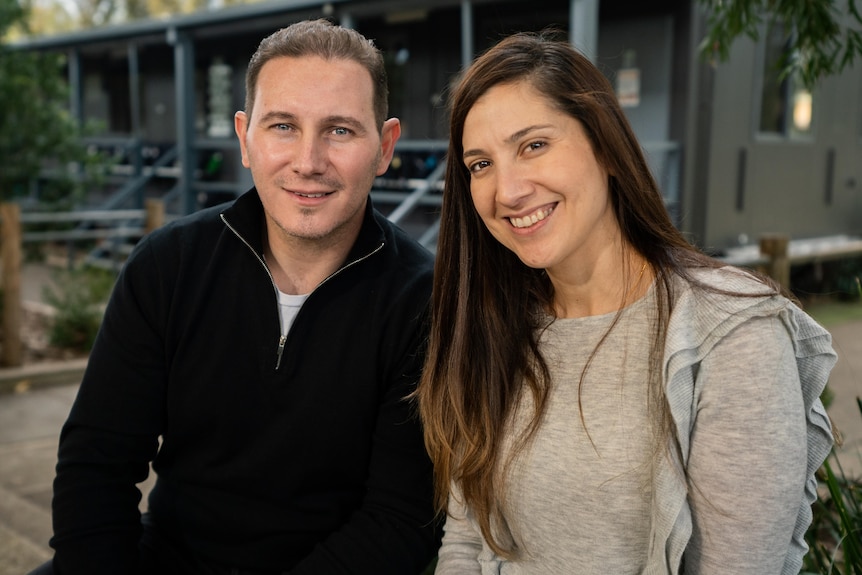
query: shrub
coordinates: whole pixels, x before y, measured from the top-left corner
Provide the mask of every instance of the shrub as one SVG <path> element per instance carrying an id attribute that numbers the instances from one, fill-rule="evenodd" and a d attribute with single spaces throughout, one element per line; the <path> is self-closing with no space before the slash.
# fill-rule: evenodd
<path id="1" fill-rule="evenodd" d="M 812 509 L 814 516 L 805 538 L 811 550 L 805 558 L 804 573 L 816 573 L 824 575 L 862 575 L 862 479 L 847 479 L 834 450 L 819 471 L 818 476 L 821 492 Z M 857 397 L 857 402 L 862 416 L 862 399 Z"/>
<path id="2" fill-rule="evenodd" d="M 820 262 L 796 266 L 791 271 L 791 283 L 794 294 L 804 301 L 814 296 L 840 301 L 859 301 L 862 297 L 862 293 L 858 288 L 858 279 L 862 274 L 862 257 L 855 256 L 832 261 Z"/>
<path id="3" fill-rule="evenodd" d="M 106 270 L 95 268 L 84 268 L 59 273 L 55 280 L 56 287 L 46 286 L 43 293 L 45 300 L 57 310 L 52 322 L 49 338 L 51 344 L 60 347 L 80 351 L 87 351 L 91 349 L 102 320 L 103 308 L 115 281 L 115 273 Z"/>

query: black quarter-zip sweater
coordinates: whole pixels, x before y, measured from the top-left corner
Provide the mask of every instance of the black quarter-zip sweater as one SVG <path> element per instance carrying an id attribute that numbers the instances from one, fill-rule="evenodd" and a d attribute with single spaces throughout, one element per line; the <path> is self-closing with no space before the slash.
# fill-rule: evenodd
<path id="1" fill-rule="evenodd" d="M 206 209 L 169 224 L 141 240 L 118 278 L 74 406 L 61 434 L 53 505 L 55 569 L 62 574 L 133 574 L 141 528 L 137 483 L 146 478 L 151 460 L 158 479 L 148 501 L 151 520 L 161 533 L 193 554 L 215 564 L 242 569 L 319 575 L 353 573 L 406 575 L 419 572 L 434 555 L 437 536 L 432 505 L 432 473 L 413 404 L 404 399 L 417 383 L 421 366 L 433 265 L 431 255 L 368 205 L 360 234 L 344 266 L 312 292 L 297 315 L 286 342 L 281 342 L 277 292 L 262 258 L 263 208 L 254 189 L 230 205 Z"/>

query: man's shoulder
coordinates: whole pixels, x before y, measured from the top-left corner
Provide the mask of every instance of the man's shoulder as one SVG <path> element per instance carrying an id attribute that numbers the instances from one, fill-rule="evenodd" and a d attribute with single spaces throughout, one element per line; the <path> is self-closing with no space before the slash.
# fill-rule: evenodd
<path id="1" fill-rule="evenodd" d="M 157 243 L 181 241 L 177 238 L 188 240 L 197 235 L 204 235 L 212 231 L 219 231 L 225 227 L 219 215 L 225 210 L 226 205 L 205 208 L 173 219 L 161 227 L 152 231 L 146 238 Z"/>
<path id="2" fill-rule="evenodd" d="M 375 209 L 374 218 L 383 231 L 385 241 L 390 247 L 391 252 L 403 265 L 419 269 L 428 268 L 433 270 L 434 256 L 430 250 L 422 245 L 399 226 L 391 221 Z"/>
<path id="3" fill-rule="evenodd" d="M 150 266 L 153 260 L 158 261 L 159 265 L 167 269 L 175 266 L 186 265 L 190 262 L 201 260 L 199 256 L 210 251 L 226 228 L 220 217 L 220 213 L 224 210 L 224 206 L 207 208 L 174 219 L 147 234 L 138 241 L 128 259 L 126 264 Z"/>
<path id="4" fill-rule="evenodd" d="M 431 293 L 434 267 L 434 255 L 397 225 L 393 223 L 380 213 L 375 211 L 374 217 L 382 231 L 384 244 L 377 268 L 379 274 L 378 281 L 382 282 L 391 304 L 396 307 L 406 304 L 412 306 L 417 304 L 426 305 Z"/>

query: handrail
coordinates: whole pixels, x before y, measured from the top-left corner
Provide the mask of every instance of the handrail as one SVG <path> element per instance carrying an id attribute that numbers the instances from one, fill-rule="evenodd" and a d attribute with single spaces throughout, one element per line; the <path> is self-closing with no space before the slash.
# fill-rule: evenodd
<path id="1" fill-rule="evenodd" d="M 435 222 L 421 235 L 418 241 L 421 245 L 426 248 L 434 250 L 432 248 L 436 243 L 439 235 L 440 223 L 440 218 L 437 218 Z"/>
<path id="2" fill-rule="evenodd" d="M 123 225 L 118 227 L 97 229 L 82 229 L 33 232 L 23 232 L 21 238 L 22 242 L 74 241 L 76 240 L 95 239 L 120 239 L 134 237 L 139 237 L 145 234 L 145 226 L 132 227 Z"/>
<path id="3" fill-rule="evenodd" d="M 115 193 L 110 196 L 101 206 L 102 209 L 112 209 L 126 201 L 130 197 L 141 189 L 147 182 L 153 178 L 156 169 L 164 166 L 178 157 L 178 150 L 175 146 L 165 151 L 152 165 L 150 173 L 138 175 L 125 184 Z"/>
<path id="4" fill-rule="evenodd" d="M 406 196 L 404 200 L 392 211 L 388 217 L 389 220 L 397 224 L 418 204 L 420 200 L 434 188 L 445 172 L 446 163 L 441 161 L 437 166 L 427 177 L 422 184 Z"/>
<path id="5" fill-rule="evenodd" d="M 146 213 L 145 209 L 128 209 L 124 210 L 77 210 L 66 212 L 23 212 L 20 217 L 21 223 L 48 223 L 82 221 L 90 220 L 97 221 L 105 221 L 114 220 L 133 219 L 145 217 Z"/>
<path id="6" fill-rule="evenodd" d="M 144 234 L 149 225 L 146 221 L 150 213 L 145 209 L 128 209 L 126 210 L 85 210 L 65 212 L 29 212 L 21 213 L 19 219 L 22 224 L 57 223 L 68 222 L 79 222 L 79 226 L 73 229 L 65 230 L 50 230 L 21 232 L 21 242 L 70 241 L 92 239 L 121 238 L 138 237 Z M 92 229 L 84 229 L 80 224 L 86 222 L 90 223 L 111 222 L 120 222 L 112 227 Z M 135 220 L 143 222 L 138 226 L 131 226 L 126 223 Z"/>

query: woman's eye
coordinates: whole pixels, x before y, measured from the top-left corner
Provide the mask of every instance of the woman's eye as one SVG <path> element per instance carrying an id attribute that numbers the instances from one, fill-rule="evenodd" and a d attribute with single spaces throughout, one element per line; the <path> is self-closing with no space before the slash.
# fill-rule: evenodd
<path id="1" fill-rule="evenodd" d="M 526 146 L 530 150 L 534 150 L 539 149 L 547 145 L 544 141 L 533 141 L 535 142 L 531 142 Z"/>
<path id="2" fill-rule="evenodd" d="M 490 162 L 486 160 L 481 160 L 468 165 L 468 170 L 472 173 L 476 173 L 480 171 L 490 165 Z"/>

